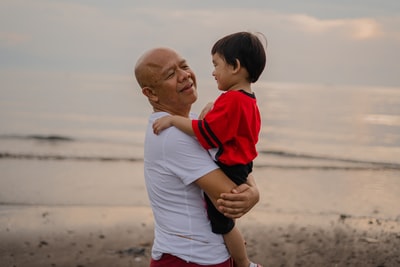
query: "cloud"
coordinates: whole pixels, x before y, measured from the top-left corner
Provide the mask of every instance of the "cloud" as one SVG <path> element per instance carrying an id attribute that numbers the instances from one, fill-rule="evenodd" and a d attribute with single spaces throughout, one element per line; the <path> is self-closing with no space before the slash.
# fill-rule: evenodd
<path id="1" fill-rule="evenodd" d="M 268 77 L 276 80 L 289 79 L 316 79 L 329 80 L 328 76 L 338 79 L 347 75 L 349 79 L 363 79 L 356 73 L 338 73 L 344 66 L 356 70 L 368 65 L 376 69 L 376 73 L 385 68 L 396 69 L 399 65 L 388 55 L 397 53 L 396 46 L 400 45 L 399 31 L 400 19 L 396 17 L 373 17 L 324 19 L 302 13 L 278 11 L 270 9 L 264 5 L 259 8 L 220 7 L 216 8 L 209 8 L 203 5 L 192 8 L 190 4 L 154 6 L 150 3 L 142 5 L 132 1 L 125 1 L 123 5 L 114 4 L 106 1 L 97 2 L 76 0 L 72 2 L 66 1 L 11 1 L 5 0 L 0 3 L 0 44 L 9 46 L 0 52 L 8 56 L 1 61 L 1 66 L 40 67 L 63 70 L 119 73 L 130 72 L 135 61 L 143 51 L 155 46 L 168 46 L 174 48 L 189 59 L 199 76 L 210 77 L 212 69 L 210 61 L 210 48 L 216 40 L 224 35 L 240 30 L 259 31 L 266 35 L 268 42 Z M 366 60 L 376 58 L 372 65 Z"/>
<path id="2" fill-rule="evenodd" d="M 291 14 L 287 15 L 283 15 L 281 19 L 288 21 L 288 27 L 297 29 L 305 32 L 305 33 L 317 35 L 324 34 L 333 34 L 345 37 L 348 37 L 355 40 L 360 40 L 377 38 L 383 35 L 382 25 L 375 19 L 371 18 L 345 19 L 320 19 L 306 15 L 300 14 Z"/>
<path id="3" fill-rule="evenodd" d="M 135 10 L 136 16 L 142 17 L 145 13 L 147 18 L 153 18 L 152 24 L 155 21 L 164 22 L 164 26 L 170 25 L 176 30 L 168 33 L 174 35 L 185 28 L 189 30 L 193 29 L 200 33 L 214 32 L 216 39 L 222 32 L 224 33 L 241 30 L 258 30 L 266 32 L 265 33 L 278 31 L 282 34 L 298 31 L 302 32 L 309 37 L 321 38 L 322 35 L 335 35 L 339 39 L 364 40 L 382 38 L 387 34 L 394 34 L 384 29 L 390 25 L 385 25 L 382 18 L 367 18 L 327 19 L 322 19 L 304 14 L 290 13 L 279 13 L 272 10 L 265 9 L 239 8 L 228 8 L 212 10 L 208 9 L 197 9 L 193 10 L 175 9 L 167 13 L 165 9 L 147 8 L 148 9 Z M 232 19 L 241 17 L 246 13 L 246 20 Z M 397 21 L 396 25 L 400 24 Z"/>
<path id="4" fill-rule="evenodd" d="M 0 45 L 7 46 L 14 46 L 26 43 L 27 42 L 31 39 L 31 36 L 28 34 L 23 34 L 15 32 L 0 32 Z"/>
<path id="5" fill-rule="evenodd" d="M 391 39 L 397 42 L 400 42 L 400 16 L 396 16 L 398 17 L 387 17 L 381 18 L 381 22 L 384 26 L 383 31 L 386 38 Z"/>
<path id="6" fill-rule="evenodd" d="M 377 38 L 383 35 L 383 32 L 379 23 L 373 19 L 359 19 L 357 20 L 353 20 L 351 21 L 351 25 L 353 28 L 353 32 L 352 37 L 355 39 L 360 39 L 360 40 Z"/>

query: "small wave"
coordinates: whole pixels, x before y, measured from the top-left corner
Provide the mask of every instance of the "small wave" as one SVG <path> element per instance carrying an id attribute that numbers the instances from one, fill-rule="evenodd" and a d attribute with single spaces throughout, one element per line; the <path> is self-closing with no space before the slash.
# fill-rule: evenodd
<path id="1" fill-rule="evenodd" d="M 284 151 L 272 150 L 263 150 L 258 152 L 261 154 L 267 154 L 282 157 L 291 158 L 308 159 L 313 160 L 330 161 L 348 163 L 356 164 L 361 165 L 370 165 L 365 167 L 349 166 L 340 167 L 332 166 L 318 166 L 318 168 L 331 169 L 339 168 L 352 169 L 400 169 L 400 164 L 396 163 L 383 162 L 373 161 L 369 161 L 353 159 L 336 157 L 327 156 L 319 155 L 315 155 L 300 153 L 296 153 Z M 296 167 L 298 166 L 293 166 Z"/>
<path id="2" fill-rule="evenodd" d="M 36 141 L 53 143 L 62 142 L 82 142 L 91 143 L 108 144 L 127 145 L 127 144 L 131 145 L 135 145 L 135 143 L 132 143 L 132 140 L 127 141 L 125 140 L 119 140 L 104 138 L 95 138 L 91 137 L 87 138 L 78 138 L 69 136 L 53 134 L 48 135 L 36 134 L 19 135 L 17 134 L 0 134 L 0 140 L 13 140 L 32 141 Z"/>
<path id="3" fill-rule="evenodd" d="M 400 116 L 384 114 L 368 114 L 364 117 L 364 121 L 370 124 L 384 125 L 389 126 L 400 126 Z"/>
<path id="4" fill-rule="evenodd" d="M 27 153 L 7 153 L 9 152 L 1 153 L 0 151 L 0 159 L 12 159 L 39 160 L 60 160 L 60 161 L 64 160 L 87 161 L 105 161 L 110 162 L 125 161 L 130 162 L 139 161 L 143 161 L 143 159 L 130 157 L 114 157 L 92 156 L 82 156 L 60 155 L 54 155 L 50 154 L 46 155 L 31 154 Z"/>
<path id="5" fill-rule="evenodd" d="M 20 139 L 29 140 L 35 140 L 55 142 L 60 141 L 75 141 L 75 139 L 71 137 L 64 136 L 58 135 L 0 135 L 0 138 L 3 139 L 17 139 L 22 140 Z"/>
<path id="6" fill-rule="evenodd" d="M 369 165 L 359 166 L 345 166 L 323 165 L 299 165 L 277 164 L 262 164 L 256 163 L 258 164 L 254 164 L 255 167 L 260 168 L 284 169 L 301 170 L 307 170 L 311 169 L 318 170 L 323 170 L 327 171 L 334 170 L 355 171 L 360 171 L 369 170 L 373 171 L 394 170 L 400 170 L 400 167 L 384 166 L 373 166 Z"/>

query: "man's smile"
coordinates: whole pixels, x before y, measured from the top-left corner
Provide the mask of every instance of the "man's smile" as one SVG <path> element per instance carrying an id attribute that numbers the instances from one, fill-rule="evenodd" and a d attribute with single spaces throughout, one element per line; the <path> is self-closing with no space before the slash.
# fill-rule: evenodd
<path id="1" fill-rule="evenodd" d="M 180 92 L 184 92 L 188 90 L 193 88 L 194 84 L 192 83 L 190 83 L 185 86 L 180 90 L 178 91 Z"/>

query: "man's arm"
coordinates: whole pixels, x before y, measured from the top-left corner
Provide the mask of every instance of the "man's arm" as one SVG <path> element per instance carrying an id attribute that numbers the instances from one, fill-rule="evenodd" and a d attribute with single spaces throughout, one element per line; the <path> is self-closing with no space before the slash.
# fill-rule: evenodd
<path id="1" fill-rule="evenodd" d="M 209 197 L 215 206 L 220 208 L 218 209 L 223 212 L 225 216 L 232 218 L 239 218 L 249 211 L 259 200 L 259 193 L 254 181 L 254 178 L 250 175 L 248 179 L 248 183 L 238 186 L 225 175 L 220 169 L 216 169 L 200 178 L 195 182 Z"/>

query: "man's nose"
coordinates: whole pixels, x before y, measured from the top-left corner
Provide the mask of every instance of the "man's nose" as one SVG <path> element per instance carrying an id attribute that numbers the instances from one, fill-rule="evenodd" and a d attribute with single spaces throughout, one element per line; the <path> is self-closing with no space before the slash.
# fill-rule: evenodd
<path id="1" fill-rule="evenodd" d="M 180 69 L 179 72 L 179 79 L 184 81 L 185 80 L 191 77 L 191 76 L 190 72 L 187 71 L 183 69 Z"/>

